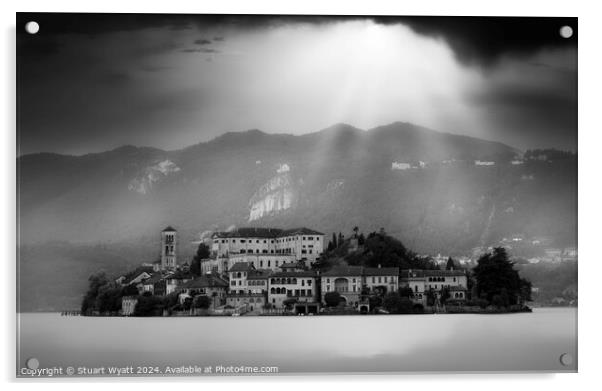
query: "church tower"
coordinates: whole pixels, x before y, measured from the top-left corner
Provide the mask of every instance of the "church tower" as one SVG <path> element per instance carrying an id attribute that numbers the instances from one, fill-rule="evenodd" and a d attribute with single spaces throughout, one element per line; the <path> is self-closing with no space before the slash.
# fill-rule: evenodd
<path id="1" fill-rule="evenodd" d="M 177 265 L 176 250 L 176 237 L 177 231 L 169 225 L 168 227 L 163 230 L 161 234 L 161 266 L 162 270 L 175 270 Z"/>

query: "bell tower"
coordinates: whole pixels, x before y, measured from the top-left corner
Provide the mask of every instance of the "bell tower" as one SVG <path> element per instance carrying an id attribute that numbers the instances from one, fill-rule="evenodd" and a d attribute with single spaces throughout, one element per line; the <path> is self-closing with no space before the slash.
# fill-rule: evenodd
<path id="1" fill-rule="evenodd" d="M 177 231 L 173 227 L 169 226 L 161 232 L 161 270 L 175 270 L 177 265 L 176 248 L 177 243 L 176 239 Z"/>

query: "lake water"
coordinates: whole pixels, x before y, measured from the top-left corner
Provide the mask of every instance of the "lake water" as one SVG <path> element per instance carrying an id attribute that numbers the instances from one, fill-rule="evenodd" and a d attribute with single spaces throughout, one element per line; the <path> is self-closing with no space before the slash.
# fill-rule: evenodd
<path id="1" fill-rule="evenodd" d="M 280 373 L 350 372 L 487 371 L 577 371 L 577 310 L 573 308 L 540 308 L 531 313 L 493 315 L 460 314 L 430 315 L 275 317 L 196 317 L 178 318 L 62 317 L 58 314 L 19 314 L 18 367 L 22 369 L 29 358 L 37 357 L 40 367 L 60 367 L 157 366 L 162 369 L 166 366 L 277 366 Z M 573 364 L 566 366 L 562 365 L 559 358 L 564 352 L 573 355 Z"/>

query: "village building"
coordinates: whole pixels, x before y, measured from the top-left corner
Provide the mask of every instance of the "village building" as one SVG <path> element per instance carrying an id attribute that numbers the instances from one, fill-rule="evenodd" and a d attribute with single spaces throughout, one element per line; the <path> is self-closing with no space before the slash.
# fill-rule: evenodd
<path id="1" fill-rule="evenodd" d="M 288 303 L 288 307 L 294 309 L 294 313 L 317 313 L 319 308 L 318 294 L 317 273 L 314 271 L 307 271 L 291 270 L 289 271 L 277 272 L 270 274 L 269 279 L 268 301 L 275 309 L 285 309 Z"/>
<path id="2" fill-rule="evenodd" d="M 245 292 L 243 293 L 230 293 L 227 295 L 226 304 L 229 306 L 234 308 L 239 313 L 245 313 L 251 311 L 263 311 L 264 308 L 267 301 L 266 294 L 264 293 L 257 293 Z"/>
<path id="3" fill-rule="evenodd" d="M 355 306 L 359 305 L 362 286 L 362 279 L 363 267 L 359 266 L 345 266 L 343 267 L 335 267 L 328 271 L 321 274 L 321 299 L 323 303 L 325 296 L 328 292 L 337 292 L 340 294 L 346 305 Z"/>
<path id="4" fill-rule="evenodd" d="M 338 292 L 344 300 L 345 304 L 349 306 L 358 307 L 362 300 L 362 295 L 369 294 L 376 294 L 383 295 L 389 292 L 394 292 L 398 291 L 399 283 L 399 269 L 395 267 L 393 268 L 373 268 L 357 266 L 336 267 L 321 274 L 321 298 L 324 302 L 325 295 L 329 292 Z"/>
<path id="5" fill-rule="evenodd" d="M 430 290 L 435 294 L 436 298 L 440 298 L 443 289 L 447 289 L 450 294 L 449 300 L 456 300 L 461 301 L 466 300 L 466 296 L 468 287 L 468 276 L 464 270 L 404 270 L 400 280 L 400 286 L 408 287 L 412 290 L 413 294 L 412 300 L 416 303 L 427 305 L 427 294 Z"/>
<path id="6" fill-rule="evenodd" d="M 212 236 L 211 259 L 204 260 L 203 271 L 209 272 L 226 273 L 234 264 L 242 262 L 251 262 L 256 269 L 268 269 L 281 272 L 280 265 L 303 260 L 308 266 L 319 260 L 324 250 L 324 234 L 307 228 L 301 228 L 285 230 L 276 228 L 240 228 L 235 230 L 226 232 L 217 232 Z"/>
<path id="7" fill-rule="evenodd" d="M 144 280 L 140 283 L 141 287 L 140 290 L 142 293 L 149 292 L 153 295 L 155 295 L 155 286 L 161 282 L 164 278 L 163 274 L 157 272 L 155 273 L 154 273 L 148 278 Z"/>
<path id="8" fill-rule="evenodd" d="M 370 268 L 366 267 L 363 271 L 363 289 L 368 293 L 377 293 L 383 295 L 390 292 L 397 292 L 399 287 L 399 268 L 395 267 L 391 268 Z"/>
<path id="9" fill-rule="evenodd" d="M 229 291 L 227 295 L 227 305 L 240 310 L 242 307 L 242 312 L 253 311 L 263 309 L 267 299 L 268 279 L 271 271 L 267 270 L 256 270 L 252 262 L 240 262 L 235 264 L 228 270 L 229 280 Z"/>
<path id="10" fill-rule="evenodd" d="M 130 316 L 134 314 L 136 305 L 137 305 L 138 300 L 136 296 L 125 296 L 123 297 L 122 298 L 122 307 L 121 312 L 123 316 Z"/>
<path id="11" fill-rule="evenodd" d="M 133 271 L 119 277 L 115 281 L 116 284 L 123 286 L 132 285 L 137 285 L 143 281 L 151 277 L 153 272 L 153 268 L 146 266 L 142 266 L 137 268 Z"/>
<path id="12" fill-rule="evenodd" d="M 161 233 L 161 270 L 175 270 L 177 266 L 177 239 L 176 241 L 177 231 L 172 227 L 168 225 Z"/>
<path id="13" fill-rule="evenodd" d="M 183 303 L 186 298 L 190 298 L 199 295 L 203 295 L 209 297 L 211 301 L 210 309 L 220 306 L 225 304 L 228 287 L 228 282 L 217 275 L 207 274 L 189 281 L 175 288 L 180 292 L 179 301 Z"/>
<path id="14" fill-rule="evenodd" d="M 192 280 L 193 280 L 194 276 L 192 274 L 179 270 L 174 273 L 168 275 L 164 278 L 166 286 L 165 293 L 167 296 L 171 293 L 176 291 L 178 287 Z"/>

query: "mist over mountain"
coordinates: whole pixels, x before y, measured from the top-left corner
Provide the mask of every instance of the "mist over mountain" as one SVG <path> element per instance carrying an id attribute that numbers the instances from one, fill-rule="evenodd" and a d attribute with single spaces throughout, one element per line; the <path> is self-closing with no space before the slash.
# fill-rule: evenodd
<path id="1" fill-rule="evenodd" d="M 201 232 L 236 226 L 276 226 L 285 228 L 307 226 L 326 233 L 349 232 L 356 224 L 364 233 L 383 228 L 419 253 L 463 254 L 478 246 L 487 246 L 506 237 L 543 237 L 556 246 L 576 245 L 577 160 L 574 154 L 560 158 L 541 156 L 523 160 L 521 151 L 500 143 L 435 131 L 407 123 L 398 122 L 364 131 L 342 123 L 306 135 L 269 134 L 256 130 L 225 134 L 208 142 L 173 151 L 127 146 L 103 153 L 73 156 L 42 153 L 18 157 L 20 240 L 30 250 L 21 254 L 22 262 L 30 273 L 22 285 L 35 284 L 37 264 L 48 260 L 37 258 L 35 248 L 50 242 L 61 242 L 78 247 L 102 244 L 119 248 L 141 247 L 135 252 L 122 251 L 111 261 L 111 255 L 102 264 L 108 270 L 122 266 L 126 259 L 133 264 L 155 259 L 130 259 L 127 254 L 158 254 L 158 232 L 167 225 L 176 226 L 180 236 L 182 257 L 188 257 L 194 250 L 193 242 Z M 86 256 L 70 257 L 56 255 L 57 262 L 86 262 Z"/>

